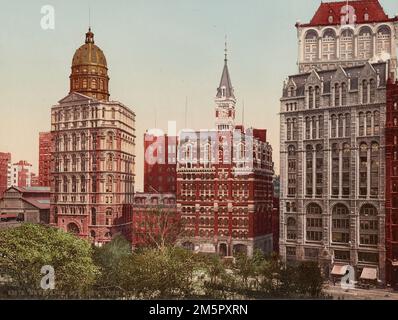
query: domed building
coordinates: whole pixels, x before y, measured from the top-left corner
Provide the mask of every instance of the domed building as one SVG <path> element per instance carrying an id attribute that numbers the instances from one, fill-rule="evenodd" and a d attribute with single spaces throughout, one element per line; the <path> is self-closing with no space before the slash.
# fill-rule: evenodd
<path id="1" fill-rule="evenodd" d="M 86 34 L 85 44 L 78 49 L 74 55 L 72 63 L 70 79 L 70 93 L 75 92 L 81 93 L 87 96 L 100 100 L 109 101 L 109 80 L 107 63 L 106 58 L 102 50 L 95 44 L 94 38 L 94 34 L 89 27 L 89 30 Z"/>
<path id="2" fill-rule="evenodd" d="M 94 42 L 94 36 L 90 28 L 86 35 L 85 43 L 74 53 L 71 69 L 69 94 L 52 107 L 51 114 L 52 159 L 51 170 L 51 201 L 50 210 L 51 224 L 63 230 L 88 240 L 97 245 L 101 245 L 110 241 L 115 234 L 121 233 L 131 239 L 131 208 L 134 192 L 135 138 L 135 113 L 121 102 L 109 100 L 109 82 L 107 62 L 104 53 Z"/>

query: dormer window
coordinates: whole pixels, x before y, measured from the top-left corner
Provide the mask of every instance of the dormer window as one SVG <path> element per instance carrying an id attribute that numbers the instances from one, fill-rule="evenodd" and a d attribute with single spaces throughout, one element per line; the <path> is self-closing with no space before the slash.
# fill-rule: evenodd
<path id="1" fill-rule="evenodd" d="M 331 23 L 333 23 L 334 19 L 332 15 L 331 14 L 328 18 L 328 22 Z"/>
<path id="2" fill-rule="evenodd" d="M 364 14 L 364 19 L 365 21 L 369 21 L 369 14 L 367 13 Z"/>
<path id="3" fill-rule="evenodd" d="M 221 88 L 222 93 L 222 97 L 225 97 L 226 95 L 226 88 L 224 87 Z"/>

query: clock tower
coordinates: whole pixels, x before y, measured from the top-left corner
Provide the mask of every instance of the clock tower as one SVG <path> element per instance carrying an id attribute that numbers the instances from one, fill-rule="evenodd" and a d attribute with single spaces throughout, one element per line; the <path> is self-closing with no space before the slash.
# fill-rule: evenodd
<path id="1" fill-rule="evenodd" d="M 216 126 L 217 130 L 222 131 L 232 131 L 234 127 L 235 119 L 235 111 L 236 99 L 234 95 L 234 89 L 232 86 L 231 80 L 228 68 L 227 49 L 227 44 L 225 47 L 225 52 L 224 67 L 221 79 L 220 84 L 217 90 L 217 94 L 215 99 L 216 107 Z"/>

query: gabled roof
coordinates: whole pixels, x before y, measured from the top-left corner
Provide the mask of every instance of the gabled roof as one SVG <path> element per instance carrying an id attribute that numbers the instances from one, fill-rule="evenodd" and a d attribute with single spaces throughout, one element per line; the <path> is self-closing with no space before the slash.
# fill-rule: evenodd
<path id="1" fill-rule="evenodd" d="M 225 62 L 220 84 L 217 91 L 217 98 L 224 98 L 228 99 L 231 98 L 235 99 L 234 92 L 228 68 L 227 59 L 225 59 Z M 226 88 L 225 97 L 222 96 L 222 95 L 222 88 Z"/>
<path id="2" fill-rule="evenodd" d="M 95 99 L 95 98 L 87 96 L 78 92 L 72 92 L 65 97 L 59 101 L 60 104 L 65 103 L 79 101 L 85 101 L 90 100 L 94 102 L 95 102 L 99 101 Z"/>
<path id="3" fill-rule="evenodd" d="M 356 0 L 354 1 L 349 1 L 348 5 L 351 6 L 355 9 L 356 21 L 357 24 L 378 22 L 384 22 L 398 20 L 398 17 L 392 18 L 388 17 L 379 1 L 380 0 Z M 347 1 L 340 1 L 336 2 L 329 2 L 321 3 L 318 9 L 312 19 L 310 23 L 301 25 L 299 26 L 317 26 L 336 25 L 341 23 L 342 11 L 347 4 Z M 331 15 L 333 18 L 333 23 L 329 22 L 329 18 Z M 366 12 L 368 15 L 368 20 L 365 20 L 365 16 Z"/>

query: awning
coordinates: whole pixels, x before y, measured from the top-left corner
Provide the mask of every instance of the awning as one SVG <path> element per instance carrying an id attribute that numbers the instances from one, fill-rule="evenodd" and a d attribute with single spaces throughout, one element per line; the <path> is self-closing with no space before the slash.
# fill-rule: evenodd
<path id="1" fill-rule="evenodd" d="M 377 280 L 377 269 L 375 268 L 364 268 L 361 275 L 360 279 L 363 280 Z"/>
<path id="2" fill-rule="evenodd" d="M 346 274 L 347 270 L 347 266 L 346 265 L 342 266 L 344 265 L 334 265 L 332 270 L 331 275 L 336 276 L 344 276 Z"/>

